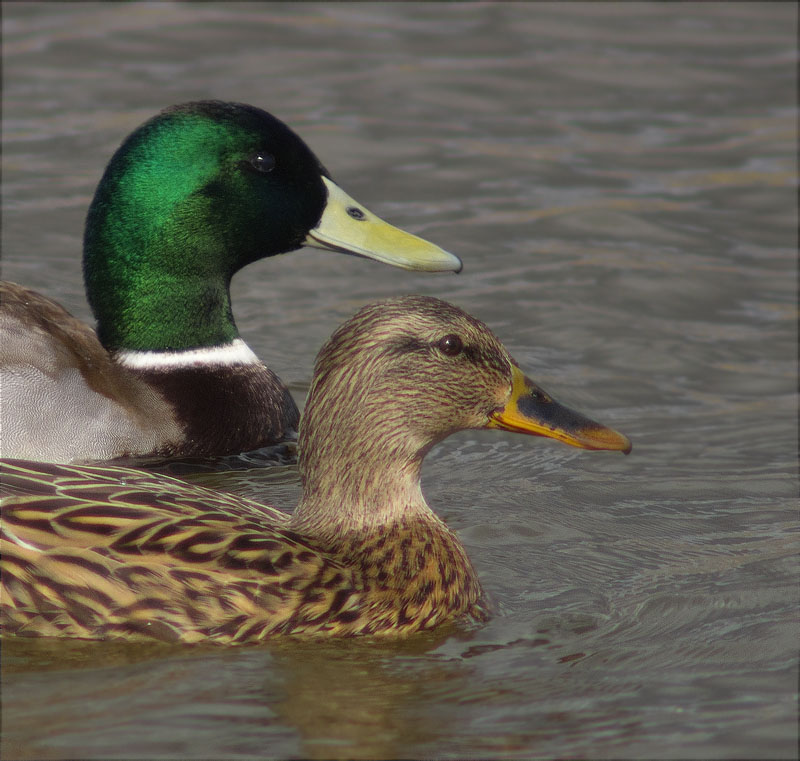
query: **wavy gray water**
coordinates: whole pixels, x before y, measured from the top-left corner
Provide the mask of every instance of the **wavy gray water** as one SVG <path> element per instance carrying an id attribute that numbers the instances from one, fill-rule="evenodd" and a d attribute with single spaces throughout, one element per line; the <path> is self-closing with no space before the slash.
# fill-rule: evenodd
<path id="1" fill-rule="evenodd" d="M 426 463 L 424 485 L 430 503 L 458 531 L 498 609 L 493 621 L 479 629 L 390 646 L 350 641 L 311 646 L 293 641 L 237 650 L 8 641 L 3 642 L 3 758 L 493 757 L 736 758 L 795 757 L 797 745 L 798 552 L 796 346 L 797 203 L 796 6 L 790 3 L 621 4 L 177 4 L 8 4 L 3 7 L 3 276 L 36 287 L 88 320 L 79 261 L 83 216 L 105 162 L 126 132 L 166 104 L 206 97 L 248 101 L 272 111 L 299 130 L 343 186 L 379 214 L 460 254 L 467 265 L 459 277 L 411 275 L 352 258 L 307 251 L 255 264 L 234 281 L 234 311 L 244 336 L 303 399 L 315 351 L 334 326 L 370 299 L 407 291 L 451 299 L 490 324 L 525 368 L 556 396 L 631 435 L 635 452 L 627 458 L 497 433 L 461 433 L 435 449 Z M 201 476 L 212 485 L 290 507 L 298 489 L 293 467 Z"/>

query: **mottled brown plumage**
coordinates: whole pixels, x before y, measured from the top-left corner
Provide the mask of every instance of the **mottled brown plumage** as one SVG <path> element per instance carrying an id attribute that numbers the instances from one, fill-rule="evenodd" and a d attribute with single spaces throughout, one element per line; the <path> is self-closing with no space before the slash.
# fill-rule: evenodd
<path id="1" fill-rule="evenodd" d="M 479 582 L 461 543 L 427 506 L 419 487 L 421 460 L 434 444 L 459 429 L 493 427 L 555 437 L 581 448 L 631 450 L 627 438 L 565 409 L 523 376 L 503 347 L 485 326 L 449 304 L 426 297 L 405 297 L 367 306 L 333 335 L 318 357 L 298 443 L 303 494 L 294 515 L 165 477 L 122 468 L 63 466 L 17 461 L 3 463 L 1 492 L 3 496 L 2 620 L 5 631 L 21 635 L 96 638 L 151 638 L 181 641 L 254 642 L 277 634 L 402 636 L 464 618 L 483 620 L 488 614 Z"/>

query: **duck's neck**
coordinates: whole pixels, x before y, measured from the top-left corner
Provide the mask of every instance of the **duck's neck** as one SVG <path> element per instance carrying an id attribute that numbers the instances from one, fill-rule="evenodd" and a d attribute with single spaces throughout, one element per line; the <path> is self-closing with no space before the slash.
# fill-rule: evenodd
<path id="1" fill-rule="evenodd" d="M 98 337 L 109 352 L 122 350 L 157 352 L 180 351 L 229 345 L 239 336 L 232 314 L 229 290 L 229 278 L 226 274 L 210 271 L 172 273 L 158 270 L 152 263 L 160 256 L 169 256 L 168 252 L 149 252 L 146 241 L 141 241 L 142 249 L 135 252 L 106 249 L 102 255 L 87 250 L 85 257 L 85 275 L 88 297 L 96 318 Z"/>
<path id="2" fill-rule="evenodd" d="M 119 277 L 113 278 L 102 296 L 90 299 L 97 321 L 97 333 L 101 342 L 109 351 L 142 352 L 183 352 L 235 346 L 241 343 L 232 312 L 228 282 L 218 277 L 152 277 L 151 273 L 126 271 Z"/>
<path id="3" fill-rule="evenodd" d="M 345 487 L 324 479 L 314 490 L 306 489 L 302 501 L 292 517 L 291 528 L 316 540 L 326 551 L 335 554 L 342 565 L 350 569 L 364 590 L 366 607 L 371 611 L 358 631 L 369 633 L 391 630 L 408 632 L 432 628 L 446 621 L 468 616 L 478 620 L 486 620 L 488 613 L 481 585 L 461 542 L 427 506 L 420 492 L 418 474 L 406 476 L 378 470 Z M 354 490 L 364 490 L 360 498 L 355 497 Z"/>
<path id="4" fill-rule="evenodd" d="M 243 253 L 249 233 L 238 224 L 236 208 L 225 206 L 214 186 L 219 169 L 212 159 L 205 163 L 190 160 L 183 152 L 208 130 L 202 123 L 194 126 L 193 140 L 171 141 L 167 130 L 153 126 L 135 133 L 121 146 L 107 167 L 87 215 L 84 239 L 84 274 L 87 296 L 95 316 L 99 338 L 107 350 L 178 351 L 226 345 L 239 336 L 231 312 L 229 286 L 233 274 L 248 261 Z"/>
<path id="5" fill-rule="evenodd" d="M 304 491 L 290 523 L 292 529 L 319 542 L 326 551 L 335 553 L 343 566 L 348 567 L 363 586 L 366 605 L 371 611 L 361 632 L 426 629 L 467 614 L 480 619 L 486 616 L 480 584 L 460 541 L 430 509 L 421 493 L 420 474 L 423 457 L 436 440 L 420 421 L 409 427 L 408 411 L 396 411 L 392 405 L 366 404 L 344 381 L 328 383 L 325 371 L 318 368 L 302 420 L 298 442 L 298 460 Z"/>
<path id="6" fill-rule="evenodd" d="M 323 537 L 376 534 L 398 523 L 418 523 L 439 522 L 422 495 L 420 484 L 420 461 L 398 461 L 382 456 L 373 449 L 350 449 L 345 446 L 331 453 L 320 462 L 316 457 L 307 457 L 301 452 L 301 472 L 303 476 L 303 495 L 293 515 L 293 522 L 306 533 Z"/>
<path id="7" fill-rule="evenodd" d="M 298 464 L 304 491 L 294 517 L 313 532 L 371 532 L 404 520 L 437 520 L 425 501 L 420 488 L 421 466 L 426 453 L 436 442 L 436 438 L 425 429 L 424 420 L 410 424 L 408 410 L 381 400 L 391 400 L 392 383 L 385 389 L 378 387 L 374 367 L 358 364 L 358 357 L 353 357 L 358 373 L 342 371 L 349 366 L 346 362 L 331 366 L 317 365 L 301 423 L 298 440 Z M 361 394 L 352 388 L 361 384 Z"/>

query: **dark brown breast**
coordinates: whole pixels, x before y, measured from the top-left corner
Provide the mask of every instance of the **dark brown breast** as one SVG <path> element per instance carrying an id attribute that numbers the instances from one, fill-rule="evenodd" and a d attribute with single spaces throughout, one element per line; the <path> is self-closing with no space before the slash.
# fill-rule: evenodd
<path id="1" fill-rule="evenodd" d="M 131 370 L 163 395 L 174 408 L 178 422 L 185 432 L 185 440 L 181 447 L 157 454 L 188 456 L 209 456 L 239 453 L 278 443 L 297 428 L 299 417 L 298 409 L 287 388 L 274 373 L 262 364 L 215 367 L 196 367 L 163 371 Z"/>

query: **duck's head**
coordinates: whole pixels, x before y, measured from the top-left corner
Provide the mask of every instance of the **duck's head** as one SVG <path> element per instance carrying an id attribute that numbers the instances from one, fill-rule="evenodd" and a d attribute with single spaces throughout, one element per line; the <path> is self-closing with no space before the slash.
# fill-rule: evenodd
<path id="1" fill-rule="evenodd" d="M 305 503 L 369 503 L 373 509 L 383 501 L 389 505 L 394 491 L 410 493 L 417 487 L 422 459 L 432 446 L 454 432 L 465 429 L 493 428 L 551 438 L 582 449 L 631 451 L 629 438 L 558 403 L 524 374 L 500 342 L 484 324 L 454 306 L 432 297 L 408 296 L 367 305 L 335 332 L 319 353 L 305 411 L 300 424 L 299 451 Z"/>
<path id="2" fill-rule="evenodd" d="M 142 125 L 125 140 L 109 162 L 88 213 L 85 232 L 84 265 L 88 297 L 97 318 L 101 337 L 109 348 L 154 348 L 125 335 L 117 315 L 138 305 L 148 312 L 148 302 L 168 296 L 198 317 L 198 298 L 205 308 L 225 300 L 230 277 L 242 266 L 261 258 L 297 249 L 305 245 L 371 258 L 406 269 L 430 271 L 459 271 L 461 262 L 435 245 L 388 225 L 342 191 L 304 141 L 279 120 L 264 111 L 245 104 L 205 101 L 172 106 Z M 156 303 L 150 307 L 151 321 L 162 319 Z"/>

